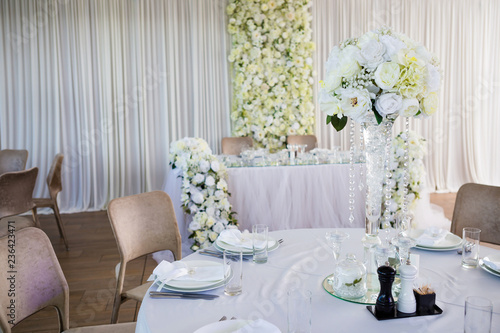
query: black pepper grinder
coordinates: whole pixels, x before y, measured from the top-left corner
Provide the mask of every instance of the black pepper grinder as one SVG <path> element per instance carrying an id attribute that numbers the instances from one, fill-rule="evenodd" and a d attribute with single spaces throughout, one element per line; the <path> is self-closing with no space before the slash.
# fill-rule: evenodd
<path id="1" fill-rule="evenodd" d="M 380 283 L 380 292 L 377 298 L 375 306 L 375 312 L 377 317 L 394 317 L 396 312 L 396 305 L 393 298 L 392 293 L 392 285 L 394 281 L 396 272 L 395 269 L 389 266 L 382 266 L 377 269 L 378 276 Z"/>

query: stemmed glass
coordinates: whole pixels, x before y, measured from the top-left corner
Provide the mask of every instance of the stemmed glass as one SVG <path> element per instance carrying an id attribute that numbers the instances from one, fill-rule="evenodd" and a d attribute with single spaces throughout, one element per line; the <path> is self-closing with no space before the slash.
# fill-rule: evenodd
<path id="1" fill-rule="evenodd" d="M 335 229 L 334 230 L 326 233 L 325 236 L 329 246 L 332 250 L 332 251 L 334 258 L 334 272 L 337 265 L 338 258 L 340 257 L 341 251 L 341 246 L 342 242 L 349 238 L 349 234 L 345 232 Z"/>

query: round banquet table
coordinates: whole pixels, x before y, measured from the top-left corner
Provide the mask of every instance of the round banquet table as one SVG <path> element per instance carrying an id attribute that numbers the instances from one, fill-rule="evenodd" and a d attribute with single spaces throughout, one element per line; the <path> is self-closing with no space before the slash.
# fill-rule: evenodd
<path id="1" fill-rule="evenodd" d="M 287 331 L 287 291 L 293 288 L 309 289 L 312 293 L 312 332 L 440 332 L 463 332 L 464 303 L 467 296 L 472 295 L 487 297 L 493 302 L 492 332 L 500 332 L 500 278 L 480 269 L 465 269 L 461 267 L 461 258 L 456 251 L 426 251 L 412 248 L 412 253 L 419 255 L 419 282 L 430 283 L 436 292 L 437 304 L 444 312 L 440 315 L 427 316 L 379 321 L 367 310 L 365 305 L 353 303 L 338 299 L 325 291 L 322 286 L 323 278 L 332 273 L 333 257 L 324 239 L 325 232 L 332 229 L 297 229 L 269 232 L 272 238 L 285 240 L 279 248 L 269 253 L 269 261 L 265 264 L 256 264 L 247 260 L 243 265 L 243 293 L 238 296 L 225 296 L 222 287 L 205 293 L 220 295 L 216 300 L 153 299 L 146 295 L 142 303 L 138 316 L 136 332 L 192 332 L 205 325 L 217 321 L 222 317 L 244 319 L 255 319 L 262 318 L 279 327 L 283 333 Z M 342 258 L 347 253 L 352 253 L 362 260 L 363 250 L 361 241 L 365 229 L 344 229 L 351 237 L 343 243 Z M 221 262 L 223 260 L 194 253 L 182 260 L 207 260 Z M 480 257 L 500 252 L 494 249 L 481 246 Z"/>

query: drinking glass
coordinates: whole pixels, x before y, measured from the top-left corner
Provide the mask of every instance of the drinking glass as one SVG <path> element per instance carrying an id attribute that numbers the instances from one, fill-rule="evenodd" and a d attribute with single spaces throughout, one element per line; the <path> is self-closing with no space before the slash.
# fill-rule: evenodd
<path id="1" fill-rule="evenodd" d="M 311 333 L 311 310 L 312 308 L 311 303 L 312 299 L 312 295 L 311 291 L 307 290 L 292 289 L 288 291 L 288 297 L 287 301 L 288 309 L 287 317 L 288 321 L 288 333 Z"/>
<path id="2" fill-rule="evenodd" d="M 479 256 L 479 247 L 480 235 L 481 229 L 467 227 L 463 229 L 462 255 L 462 266 L 465 268 L 476 268 L 478 264 Z"/>
<path id="3" fill-rule="evenodd" d="M 349 238 L 349 234 L 345 232 L 336 229 L 334 230 L 326 233 L 325 236 L 329 246 L 332 250 L 332 251 L 334 258 L 334 262 L 333 271 L 335 271 L 336 266 L 341 253 L 341 246 L 344 241 Z"/>
<path id="4" fill-rule="evenodd" d="M 268 259 L 268 226 L 264 224 L 256 224 L 252 226 L 252 234 L 253 256 L 253 261 L 259 264 L 266 263 Z"/>
<path id="5" fill-rule="evenodd" d="M 491 333 L 491 326 L 493 307 L 492 303 L 489 299 L 477 296 L 468 296 L 465 301 L 464 324 L 464 333 Z"/>
<path id="6" fill-rule="evenodd" d="M 242 293 L 243 269 L 242 265 L 243 261 L 243 255 L 242 251 L 237 252 L 233 252 L 223 251 L 223 265 L 225 282 L 225 286 L 224 293 L 230 296 L 234 296 L 238 295 Z"/>

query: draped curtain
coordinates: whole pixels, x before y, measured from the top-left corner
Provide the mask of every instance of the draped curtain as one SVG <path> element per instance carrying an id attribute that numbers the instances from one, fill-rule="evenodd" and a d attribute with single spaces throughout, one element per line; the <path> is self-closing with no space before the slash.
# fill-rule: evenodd
<path id="1" fill-rule="evenodd" d="M 500 52 L 500 2 L 495 0 L 423 0 L 419 1 L 393 0 L 315 0 L 313 8 L 313 38 L 316 43 L 316 52 L 314 60 L 319 81 L 324 76 L 324 65 L 332 47 L 347 38 L 358 36 L 384 25 L 392 27 L 395 31 L 404 33 L 414 40 L 423 44 L 440 59 L 443 78 L 438 111 L 430 119 L 410 120 L 410 128 L 424 137 L 428 144 L 428 154 L 425 160 L 428 174 L 427 186 L 433 190 L 444 191 L 455 191 L 465 182 L 475 182 L 500 186 L 500 154 L 496 153 L 500 144 L 500 135 L 497 127 L 500 123 L 500 65 L 497 57 Z M 349 142 L 348 129 L 338 133 L 330 126 L 325 125 L 325 115 L 320 112 L 316 97 L 316 134 L 323 147 L 340 146 L 347 150 Z M 404 129 L 400 119 L 395 127 L 395 135 Z M 318 82 L 314 91 L 318 92 Z"/>
<path id="2" fill-rule="evenodd" d="M 227 60 L 229 41 L 227 33 L 226 0 L 2 0 L 0 5 L 0 148 L 29 149 L 28 167 L 37 166 L 40 170 L 35 196 L 48 196 L 45 179 L 53 157 L 59 152 L 64 152 L 63 190 L 60 194 L 60 206 L 64 212 L 103 209 L 112 198 L 161 188 L 168 171 L 169 143 L 186 136 L 196 136 L 205 139 L 217 154 L 222 136 L 230 136 L 230 86 Z M 312 27 L 316 49 L 314 60 L 318 81 L 323 78 L 323 66 L 332 47 L 347 37 L 357 36 L 385 24 L 424 44 L 442 60 L 443 77 L 439 111 L 427 120 L 411 120 L 411 128 L 427 138 L 429 150 L 427 158 L 428 184 L 432 189 L 456 191 L 461 184 L 470 181 L 500 186 L 500 155 L 496 152 L 500 144 L 500 134 L 496 127 L 500 124 L 500 66 L 497 59 L 500 52 L 500 2 L 493 0 L 314 0 Z M 336 133 L 324 124 L 325 118 L 316 102 L 316 132 L 321 147 L 341 146 L 348 149 L 348 132 Z M 396 124 L 395 133 L 402 130 L 401 124 Z"/>
<path id="3" fill-rule="evenodd" d="M 0 2 L 0 65 L 4 74 L 0 75 L 0 148 L 29 149 L 28 167 L 38 166 L 40 170 L 35 196 L 48 196 L 45 179 L 52 160 L 58 152 L 64 152 L 63 189 L 60 195 L 61 207 L 64 212 L 101 209 L 113 198 L 161 188 L 168 170 L 169 143 L 186 136 L 203 137 L 216 151 L 222 136 L 230 136 L 229 95 L 225 1 L 187 0 L 76 0 L 6 0 Z"/>

